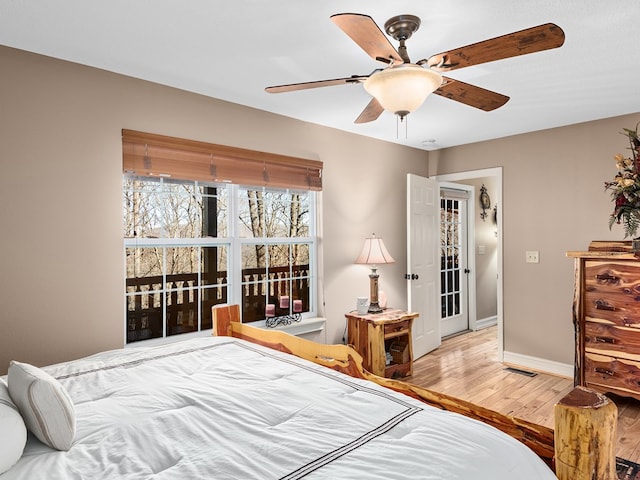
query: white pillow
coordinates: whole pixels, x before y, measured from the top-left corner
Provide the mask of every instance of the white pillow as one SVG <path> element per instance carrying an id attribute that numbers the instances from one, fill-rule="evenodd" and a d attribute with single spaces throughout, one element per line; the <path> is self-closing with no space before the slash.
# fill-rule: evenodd
<path id="1" fill-rule="evenodd" d="M 9 392 L 13 400 L 18 407 L 28 429 L 41 441 L 52 448 L 59 450 L 68 450 L 72 445 L 75 435 L 75 408 L 68 394 L 57 380 L 42 370 L 29 364 L 11 361 L 8 373 L 8 384 Z"/>
<path id="2" fill-rule="evenodd" d="M 16 406 L 11 399 L 7 386 L 1 378 L 0 380 L 0 474 L 9 470 L 21 457 L 25 447 L 27 438 L 27 430 L 23 420 Z"/>

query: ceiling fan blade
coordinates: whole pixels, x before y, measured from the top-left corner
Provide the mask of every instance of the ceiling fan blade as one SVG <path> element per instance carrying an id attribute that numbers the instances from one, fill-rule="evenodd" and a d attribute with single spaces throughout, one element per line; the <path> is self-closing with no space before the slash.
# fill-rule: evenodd
<path id="1" fill-rule="evenodd" d="M 444 72 L 465 67 L 536 52 L 557 48 L 563 45 L 565 37 L 563 30 L 558 26 L 552 23 L 549 23 L 512 33 L 431 56 L 426 61 L 431 68 L 437 71 Z M 425 63 L 424 60 L 417 63 Z"/>
<path id="2" fill-rule="evenodd" d="M 369 16 L 361 14 L 344 13 L 332 15 L 330 19 L 340 28 L 373 59 L 387 63 L 404 63 L 402 58 L 372 18 Z"/>
<path id="3" fill-rule="evenodd" d="M 443 83 L 434 93 L 446 98 L 457 101 L 476 108 L 486 111 L 492 111 L 504 105 L 509 99 L 509 97 L 483 88 L 445 77 L 443 77 Z"/>
<path id="4" fill-rule="evenodd" d="M 380 116 L 384 110 L 376 98 L 372 98 L 369 103 L 357 118 L 354 123 L 358 124 L 371 122 L 376 120 Z"/>
<path id="5" fill-rule="evenodd" d="M 279 93 L 316 88 L 336 85 L 360 83 L 366 80 L 370 75 L 362 76 L 358 75 L 354 75 L 349 77 L 335 79 L 298 83 L 266 87 L 265 91 L 269 93 Z"/>

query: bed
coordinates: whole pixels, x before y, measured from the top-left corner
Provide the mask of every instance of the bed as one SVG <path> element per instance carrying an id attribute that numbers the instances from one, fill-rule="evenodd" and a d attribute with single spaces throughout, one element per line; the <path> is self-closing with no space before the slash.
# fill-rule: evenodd
<path id="1" fill-rule="evenodd" d="M 452 402 L 468 414 L 492 417 L 492 423 L 520 432 L 510 436 L 483 422 L 442 409 L 451 399 L 434 393 L 432 399 L 438 408 L 423 403 L 425 391 L 416 387 L 409 388 L 401 382 L 381 378 L 382 385 L 367 378 L 357 354 L 346 346 L 323 346 L 319 353 L 307 341 L 276 332 L 265 340 L 256 330 L 234 321 L 235 309 L 214 309 L 215 335 L 161 346 L 110 351 L 40 369 L 15 362 L 10 368 L 8 378 L 10 397 L 2 396 L 5 378 L 0 385 L 0 407 L 14 399 L 28 426 L 29 422 L 18 399 L 23 393 L 10 391 L 26 384 L 18 375 L 31 375 L 31 396 L 53 394 L 54 400 L 40 401 L 38 424 L 31 426 L 23 453 L 14 465 L 0 475 L 0 480 L 69 479 L 363 479 L 388 479 L 392 478 L 501 480 L 514 478 L 540 480 L 557 478 L 547 464 L 550 430 L 476 409 L 472 404 Z M 8 443 L 9 430 L 0 430 L 5 447 Z M 33 384 L 44 382 L 37 392 Z"/>

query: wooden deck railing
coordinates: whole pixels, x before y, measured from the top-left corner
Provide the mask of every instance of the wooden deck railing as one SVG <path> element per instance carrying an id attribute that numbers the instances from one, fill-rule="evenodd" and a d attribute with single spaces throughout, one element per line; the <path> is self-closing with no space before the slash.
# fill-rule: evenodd
<path id="1" fill-rule="evenodd" d="M 163 295 L 166 295 L 166 332 L 167 336 L 198 330 L 198 309 L 201 308 L 201 330 L 212 328 L 211 306 L 228 302 L 228 280 L 226 271 L 221 271 L 208 278 L 200 286 L 197 273 L 166 275 L 166 284 L 163 289 L 163 276 L 127 278 L 126 282 L 127 322 L 127 343 L 163 336 Z M 270 268 L 268 276 L 264 268 L 242 269 L 242 313 L 244 323 L 264 319 L 267 293 L 271 303 L 275 303 L 278 315 L 288 313 L 279 309 L 278 298 L 283 295 L 288 295 L 292 299 L 300 299 L 303 303 L 303 311 L 309 311 L 309 265 L 296 266 L 291 273 L 288 267 Z M 199 290 L 203 296 L 199 306 Z"/>

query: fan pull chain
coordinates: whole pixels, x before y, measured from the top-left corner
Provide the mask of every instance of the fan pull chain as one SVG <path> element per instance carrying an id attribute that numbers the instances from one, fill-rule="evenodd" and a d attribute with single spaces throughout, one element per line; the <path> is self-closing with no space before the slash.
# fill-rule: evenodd
<path id="1" fill-rule="evenodd" d="M 405 140 L 409 139 L 408 138 L 408 122 L 406 114 L 405 116 L 396 115 L 396 138 L 399 139 L 399 132 L 400 124 L 404 122 L 405 130 Z"/>

